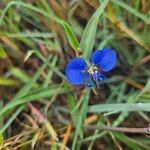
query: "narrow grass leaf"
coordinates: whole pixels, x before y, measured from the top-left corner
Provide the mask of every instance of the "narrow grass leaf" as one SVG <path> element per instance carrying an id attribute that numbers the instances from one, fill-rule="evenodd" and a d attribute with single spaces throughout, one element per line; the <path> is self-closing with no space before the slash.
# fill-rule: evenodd
<path id="1" fill-rule="evenodd" d="M 10 33 L 3 33 L 1 34 L 11 38 L 26 38 L 24 37 L 31 38 L 50 38 L 54 37 L 54 34 L 50 33 L 46 33 L 36 32 L 22 32 L 18 33 L 14 33 L 16 34 Z"/>
<path id="2" fill-rule="evenodd" d="M 69 94 L 67 98 L 67 102 L 69 107 L 70 113 L 71 111 L 71 116 L 74 124 L 76 127 L 77 122 L 76 121 L 78 117 L 79 113 L 79 112 L 78 108 L 76 111 L 72 112 L 72 110 L 76 107 L 77 103 L 76 99 L 75 98 L 74 94 L 70 93 L 72 94 Z"/>
<path id="3" fill-rule="evenodd" d="M 83 93 L 84 97 L 83 95 L 84 99 L 82 105 L 81 110 L 79 114 L 80 114 L 77 119 L 76 128 L 74 135 L 72 147 L 72 150 L 75 150 L 77 146 L 78 138 L 79 134 L 83 133 L 83 128 L 84 120 L 87 114 L 88 108 L 89 92 L 88 94 L 86 90 L 84 94 Z"/>
<path id="4" fill-rule="evenodd" d="M 23 95 L 24 95 L 29 91 L 40 76 L 42 72 L 46 67 L 49 63 L 49 61 L 51 57 L 49 55 L 49 57 L 44 63 L 38 70 L 29 82 L 17 93 L 12 101 L 17 98 L 22 96 Z"/>
<path id="5" fill-rule="evenodd" d="M 74 50 L 78 50 L 79 48 L 79 43 L 77 39 L 69 25 L 65 22 L 63 21 L 62 23 L 66 34 L 69 42 L 72 47 Z"/>
<path id="6" fill-rule="evenodd" d="M 129 148 L 135 150 L 135 149 L 138 150 L 143 150 L 143 148 L 146 149 L 148 149 L 148 147 L 139 141 L 136 140 L 125 135 L 121 133 L 113 132 L 113 134 L 117 139 L 118 140 L 123 143 L 127 145 L 128 145 Z"/>
<path id="7" fill-rule="evenodd" d="M 0 115 L 1 115 L 10 109 L 21 104 L 22 104 L 32 101 L 38 100 L 42 98 L 50 97 L 56 94 L 57 92 L 57 94 L 64 93 L 68 92 L 68 89 L 61 88 L 57 88 L 60 86 L 56 85 L 52 85 L 54 86 L 50 86 L 45 88 L 39 88 L 23 96 L 23 94 L 20 98 L 20 95 L 18 98 L 18 96 L 7 104 L 7 105 L 0 110 Z M 56 90 L 57 89 L 59 90 Z"/>
<path id="8" fill-rule="evenodd" d="M 100 6 L 95 12 L 91 18 L 88 22 L 85 29 L 80 43 L 80 47 L 83 52 L 84 57 L 86 61 L 89 61 L 89 58 L 93 48 L 95 40 L 96 33 L 97 27 L 99 20 L 100 17 L 103 13 L 109 1 L 110 0 L 104 0 L 101 4 Z"/>
<path id="9" fill-rule="evenodd" d="M 20 69 L 19 68 L 13 67 L 10 71 L 12 75 L 16 77 L 22 81 L 26 83 L 29 81 L 30 81 L 30 77 L 24 72 Z"/>
<path id="10" fill-rule="evenodd" d="M 25 107 L 23 104 L 22 106 L 21 106 L 18 108 L 17 109 L 13 114 L 12 116 L 8 118 L 8 120 L 0 130 L 0 134 L 3 134 L 5 131 L 11 124 L 21 112 L 21 110 L 22 112 Z"/>
<path id="11" fill-rule="evenodd" d="M 145 111 L 150 112 L 150 103 L 136 103 L 128 104 L 124 103 L 121 103 L 117 104 L 105 104 L 97 105 L 93 105 L 89 107 L 89 112 L 96 113 L 100 113 L 112 111 L 125 111 L 129 112 L 134 111 Z"/>

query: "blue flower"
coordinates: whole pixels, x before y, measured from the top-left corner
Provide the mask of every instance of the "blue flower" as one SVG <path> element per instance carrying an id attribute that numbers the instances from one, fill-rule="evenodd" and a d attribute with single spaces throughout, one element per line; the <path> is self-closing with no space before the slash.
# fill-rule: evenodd
<path id="1" fill-rule="evenodd" d="M 78 57 L 71 60 L 70 61 L 67 65 L 66 70 L 66 75 L 67 79 L 71 84 L 76 85 L 84 84 L 88 87 L 91 88 L 95 83 L 99 89 L 99 82 L 108 79 L 101 73 L 109 71 L 114 68 L 115 65 L 117 60 L 116 52 L 115 51 L 108 48 L 104 48 L 100 50 L 97 50 L 91 54 L 90 61 L 91 62 L 87 64 L 83 58 L 82 57 Z"/>

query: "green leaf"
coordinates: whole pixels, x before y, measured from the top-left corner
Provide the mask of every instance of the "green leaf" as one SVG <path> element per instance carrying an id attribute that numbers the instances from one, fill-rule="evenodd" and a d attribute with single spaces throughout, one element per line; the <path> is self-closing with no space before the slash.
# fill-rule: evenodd
<path id="1" fill-rule="evenodd" d="M 87 24 L 85 29 L 81 40 L 80 45 L 81 50 L 83 50 L 83 54 L 86 61 L 88 62 L 89 60 L 89 58 L 93 48 L 96 34 L 97 27 L 99 20 L 100 17 L 104 11 L 109 1 L 110 0 L 104 0 L 101 4 L 100 6 L 95 12 Z"/>
<path id="2" fill-rule="evenodd" d="M 86 116 L 88 111 L 88 107 L 89 95 L 89 91 L 85 91 L 83 98 L 84 98 L 83 101 L 80 113 L 79 114 L 77 119 L 76 128 L 73 141 L 72 150 L 75 150 L 77 146 L 78 136 L 83 132 L 83 128 L 84 120 Z"/>
<path id="3" fill-rule="evenodd" d="M 49 56 L 45 61 L 44 63 L 38 70 L 28 83 L 21 89 L 20 90 L 15 96 L 12 101 L 17 98 L 22 96 L 29 92 L 30 90 L 33 86 L 40 76 L 42 72 L 47 66 L 49 63 L 50 58 L 51 60 L 51 56 Z"/>
<path id="4" fill-rule="evenodd" d="M 0 110 L 0 115 L 1 115 L 10 109 L 15 107 L 16 106 L 32 101 L 33 101 L 43 98 L 50 97 L 56 94 L 57 92 L 57 94 L 64 93 L 68 92 L 68 89 L 60 88 L 59 89 L 59 85 L 54 85 L 44 88 L 39 88 L 25 95 L 21 95 L 21 97 L 17 96 L 4 107 Z"/>
<path id="5" fill-rule="evenodd" d="M 113 132 L 113 134 L 116 138 L 116 139 L 125 144 L 129 146 L 128 147 L 132 150 L 136 150 L 134 149 L 138 150 L 141 150 L 149 148 L 148 147 L 143 145 L 143 143 L 134 139 L 127 136 L 121 133 Z M 141 148 L 142 145 L 143 148 Z"/>
<path id="6" fill-rule="evenodd" d="M 76 108 L 77 103 L 76 99 L 74 95 L 75 94 L 70 93 L 72 94 L 68 94 L 67 101 L 69 109 L 71 113 L 71 115 L 74 125 L 78 124 L 77 123 L 76 121 L 77 119 L 79 114 L 78 109 L 76 111 L 72 112 L 73 109 L 74 111 L 75 106 Z"/>
<path id="7" fill-rule="evenodd" d="M 6 130 L 16 118 L 21 112 L 21 110 L 22 112 L 25 107 L 23 104 L 22 106 L 21 106 L 18 108 L 16 110 L 12 115 L 13 116 L 9 117 L 7 121 L 0 130 L 0 134 L 3 134 Z"/>
<path id="8" fill-rule="evenodd" d="M 67 23 L 63 21 L 62 24 L 64 28 L 66 34 L 69 42 L 70 44 L 74 50 L 78 50 L 79 46 L 79 43 L 77 39 L 76 38 L 76 37 L 70 27 Z"/>
<path id="9" fill-rule="evenodd" d="M 24 72 L 19 68 L 15 67 L 12 67 L 10 71 L 12 74 L 13 75 L 22 81 L 26 83 L 30 81 L 30 77 Z"/>
<path id="10" fill-rule="evenodd" d="M 145 111 L 150 112 L 150 103 L 134 103 L 130 104 L 120 103 L 118 104 L 108 104 L 94 105 L 89 107 L 89 112 L 96 113 L 102 113 L 104 112 L 117 111 L 115 112 L 120 111 L 125 111 L 129 112 L 134 111 Z"/>

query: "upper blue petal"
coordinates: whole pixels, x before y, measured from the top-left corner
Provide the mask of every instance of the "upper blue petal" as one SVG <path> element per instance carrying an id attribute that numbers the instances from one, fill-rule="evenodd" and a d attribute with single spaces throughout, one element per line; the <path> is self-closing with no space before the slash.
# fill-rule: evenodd
<path id="1" fill-rule="evenodd" d="M 106 71 L 106 72 L 110 70 L 116 65 L 117 57 L 116 53 L 115 51 L 108 48 L 104 48 L 100 50 L 97 50 L 92 54 L 90 59 L 93 64 L 95 65 L 99 65 L 101 70 Z"/>
<path id="2" fill-rule="evenodd" d="M 78 85 L 83 83 L 84 81 L 84 72 L 86 71 L 84 71 L 86 68 L 86 63 L 83 58 L 76 58 L 72 59 L 67 65 L 66 70 L 66 76 L 68 81 L 72 84 Z"/>

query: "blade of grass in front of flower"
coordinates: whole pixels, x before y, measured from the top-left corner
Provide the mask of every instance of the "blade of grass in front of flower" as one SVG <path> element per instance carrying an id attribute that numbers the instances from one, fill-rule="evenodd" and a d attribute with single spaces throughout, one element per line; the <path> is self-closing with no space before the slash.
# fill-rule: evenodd
<path id="1" fill-rule="evenodd" d="M 110 0 L 111 2 L 123 8 L 129 12 L 134 15 L 138 18 L 139 18 L 146 23 L 150 25 L 150 19 L 149 18 L 145 16 L 141 13 L 136 10 L 128 5 L 122 1 Z"/>
<path id="2" fill-rule="evenodd" d="M 83 55 L 86 61 L 88 62 L 89 60 L 90 55 L 92 52 L 93 47 L 94 45 L 96 33 L 97 27 L 99 20 L 100 17 L 103 13 L 109 1 L 110 0 L 104 0 L 99 7 L 92 16 L 90 20 L 88 22 L 85 29 L 80 43 L 80 47 L 83 52 Z"/>
<path id="3" fill-rule="evenodd" d="M 80 46 L 79 47 L 79 43 L 71 28 L 66 22 L 62 21 L 63 27 L 67 36 L 69 42 L 73 49 L 76 51 L 78 50 Z"/>
<path id="4" fill-rule="evenodd" d="M 121 103 L 117 104 L 105 104 L 97 105 L 93 105 L 89 107 L 89 112 L 94 113 L 101 113 L 106 112 L 117 111 L 115 112 L 119 111 L 117 112 L 121 111 L 125 111 L 129 112 L 134 111 L 143 111 L 150 112 L 150 103 L 130 103 L 132 104 L 128 103 L 128 104 Z"/>
<path id="5" fill-rule="evenodd" d="M 79 113 L 81 115 L 78 115 L 77 121 L 76 128 L 73 139 L 72 148 L 72 150 L 75 150 L 77 146 L 78 138 L 81 133 L 83 134 L 83 128 L 84 120 L 87 114 L 88 110 L 89 93 L 90 92 L 86 90 L 82 93 L 84 93 L 82 97 L 80 98 L 83 98 L 81 109 Z"/>

